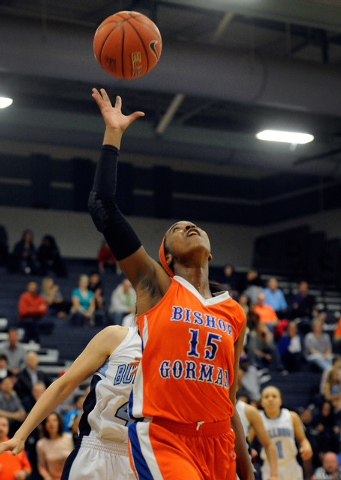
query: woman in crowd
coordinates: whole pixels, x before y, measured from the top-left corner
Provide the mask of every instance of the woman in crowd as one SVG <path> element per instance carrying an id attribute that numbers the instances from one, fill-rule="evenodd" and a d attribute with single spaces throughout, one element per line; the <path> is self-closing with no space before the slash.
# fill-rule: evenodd
<path id="1" fill-rule="evenodd" d="M 74 289 L 72 293 L 72 303 L 70 323 L 76 325 L 82 325 L 86 326 L 93 325 L 94 321 L 93 317 L 95 309 L 95 300 L 94 293 L 88 288 L 89 284 L 89 277 L 86 275 L 80 275 L 79 281 L 78 288 Z"/>
<path id="2" fill-rule="evenodd" d="M 323 393 L 326 400 L 332 403 L 335 412 L 341 411 L 341 390 L 340 369 L 333 367 L 328 373 L 324 385 L 324 389 Z"/>
<path id="3" fill-rule="evenodd" d="M 37 259 L 36 250 L 33 240 L 33 233 L 30 229 L 26 229 L 23 233 L 20 241 L 16 243 L 11 257 L 11 267 L 14 271 L 18 271 L 25 274 L 37 274 L 39 270 L 39 264 Z"/>
<path id="4" fill-rule="evenodd" d="M 73 444 L 72 435 L 63 431 L 63 423 L 60 417 L 56 412 L 52 412 L 42 423 L 42 428 L 43 436 L 36 444 L 38 459 L 38 471 L 44 480 L 60 480 L 65 462 L 70 453 L 73 449 L 74 445 Z"/>
<path id="5" fill-rule="evenodd" d="M 59 286 L 54 283 L 54 279 L 51 277 L 45 277 L 42 282 L 41 294 L 45 299 L 48 305 L 49 309 L 52 314 L 55 314 L 59 317 L 64 317 L 68 315 L 70 311 L 71 307 L 71 302 L 64 300 L 61 292 Z"/>
<path id="6" fill-rule="evenodd" d="M 278 346 L 278 351 L 282 361 L 285 367 L 289 372 L 294 371 L 300 371 L 303 358 L 302 340 L 297 330 L 296 322 L 292 321 L 287 325 L 286 332 L 280 339 Z"/>

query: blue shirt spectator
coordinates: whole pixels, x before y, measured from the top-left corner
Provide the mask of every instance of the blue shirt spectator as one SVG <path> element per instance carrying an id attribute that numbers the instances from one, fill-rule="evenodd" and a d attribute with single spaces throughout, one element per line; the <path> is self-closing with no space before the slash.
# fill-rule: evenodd
<path id="1" fill-rule="evenodd" d="M 284 314 L 288 307 L 285 297 L 281 289 L 278 288 L 278 283 L 276 278 L 270 278 L 268 282 L 268 287 L 264 288 L 265 300 L 265 304 L 272 306 L 276 313 Z"/>

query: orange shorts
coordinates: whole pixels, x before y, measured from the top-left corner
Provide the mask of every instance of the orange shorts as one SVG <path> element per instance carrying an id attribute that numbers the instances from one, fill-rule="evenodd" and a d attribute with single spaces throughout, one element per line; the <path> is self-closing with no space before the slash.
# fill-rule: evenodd
<path id="1" fill-rule="evenodd" d="M 195 424 L 180 424 L 175 422 L 154 418 L 152 422 L 137 422 L 129 425 L 129 455 L 132 468 L 138 480 L 236 480 L 236 455 L 234 451 L 234 442 L 235 436 L 231 428 L 229 419 L 223 422 L 199 425 Z"/>

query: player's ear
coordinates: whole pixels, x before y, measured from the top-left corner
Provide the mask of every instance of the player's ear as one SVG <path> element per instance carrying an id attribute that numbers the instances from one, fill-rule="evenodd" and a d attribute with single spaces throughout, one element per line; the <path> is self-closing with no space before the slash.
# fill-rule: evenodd
<path id="1" fill-rule="evenodd" d="M 171 253 L 167 253 L 166 256 L 166 262 L 168 266 L 171 265 L 171 264 L 173 260 Z"/>

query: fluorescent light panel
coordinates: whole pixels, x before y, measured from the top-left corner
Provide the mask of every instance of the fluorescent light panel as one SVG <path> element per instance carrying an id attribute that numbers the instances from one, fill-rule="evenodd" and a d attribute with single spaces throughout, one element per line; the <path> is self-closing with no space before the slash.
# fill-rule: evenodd
<path id="1" fill-rule="evenodd" d="M 13 103 L 13 99 L 12 98 L 4 97 L 0 96 L 0 108 L 6 108 L 12 104 Z"/>
<path id="2" fill-rule="evenodd" d="M 257 133 L 256 136 L 258 139 L 266 141 L 280 142 L 294 144 L 305 144 L 310 142 L 314 140 L 314 136 L 306 133 L 292 132 L 281 131 L 271 130 L 264 130 L 264 131 Z"/>

